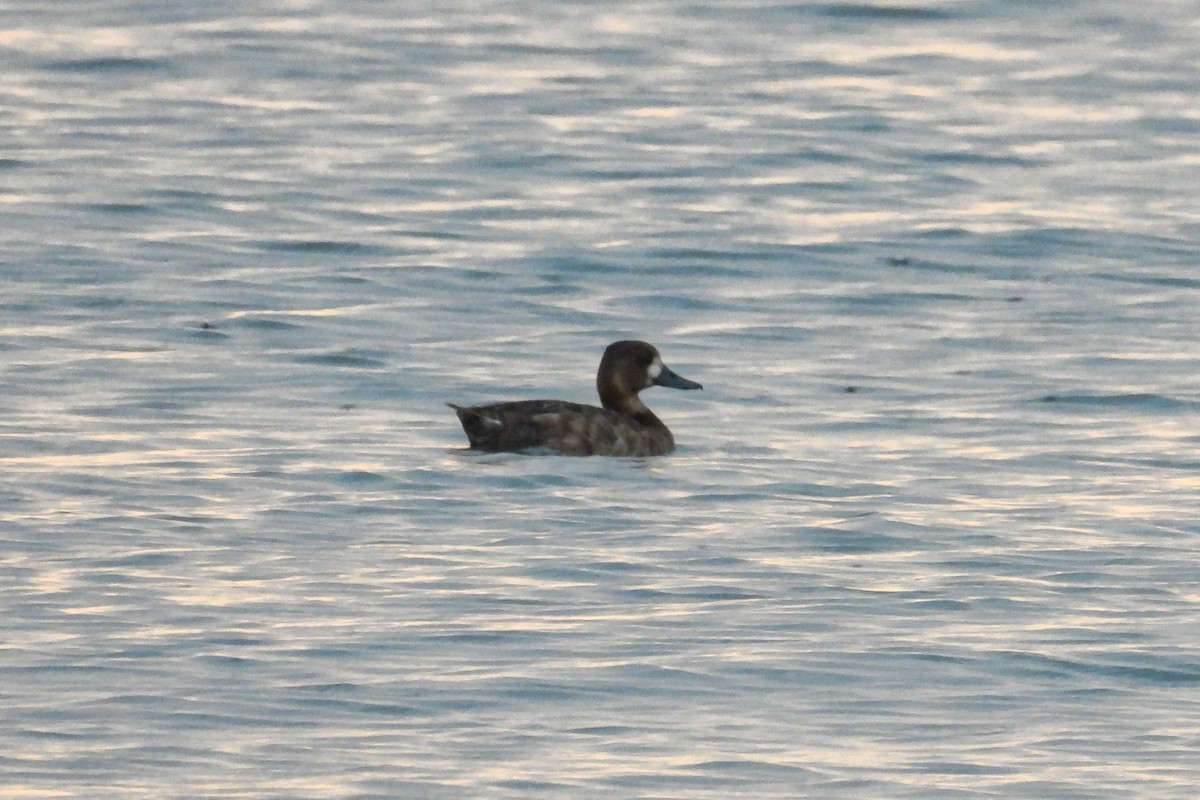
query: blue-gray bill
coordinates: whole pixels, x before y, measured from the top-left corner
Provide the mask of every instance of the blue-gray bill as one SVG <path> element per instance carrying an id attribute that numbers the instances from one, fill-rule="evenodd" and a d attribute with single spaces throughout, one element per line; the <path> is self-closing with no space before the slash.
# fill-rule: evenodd
<path id="1" fill-rule="evenodd" d="M 652 380 L 653 384 L 669 388 L 688 390 L 695 390 L 702 389 L 702 385 L 698 382 L 692 381 L 681 376 L 671 370 L 664 365 L 658 376 Z"/>

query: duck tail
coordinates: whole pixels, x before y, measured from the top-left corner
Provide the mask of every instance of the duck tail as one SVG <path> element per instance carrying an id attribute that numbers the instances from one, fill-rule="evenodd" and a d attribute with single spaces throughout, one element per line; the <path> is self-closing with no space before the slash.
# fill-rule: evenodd
<path id="1" fill-rule="evenodd" d="M 476 408 L 464 407 L 451 403 L 447 403 L 448 406 L 455 410 L 461 422 L 466 423 L 467 418 L 476 419 L 489 426 L 494 427 L 501 427 L 503 423 L 500 419 L 486 415 Z"/>

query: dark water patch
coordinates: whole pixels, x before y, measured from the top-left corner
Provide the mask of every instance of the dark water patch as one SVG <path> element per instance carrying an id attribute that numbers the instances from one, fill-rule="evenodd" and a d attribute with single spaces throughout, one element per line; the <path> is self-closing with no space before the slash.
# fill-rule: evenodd
<path id="1" fill-rule="evenodd" d="M 687 563 L 694 566 L 700 566 L 711 569 L 715 572 L 719 572 L 725 570 L 738 569 L 751 564 L 746 559 L 730 556 L 720 555 L 688 558 Z"/>
<path id="2" fill-rule="evenodd" d="M 693 295 L 675 295 L 653 294 L 638 296 L 628 296 L 621 301 L 622 306 L 628 308 L 662 309 L 667 308 L 685 311 L 708 312 L 729 308 L 730 304 L 725 302 L 703 299 Z"/>
<path id="3" fill-rule="evenodd" d="M 669 261 L 703 262 L 707 264 L 725 264 L 739 262 L 748 262 L 759 263 L 765 261 L 779 262 L 784 261 L 791 262 L 799 259 L 803 256 L 795 249 L 758 248 L 742 250 L 682 247 L 672 248 L 653 248 L 646 251 L 646 255 L 653 259 Z M 736 272 L 732 276 L 737 276 L 744 273 Z"/>
<path id="4" fill-rule="evenodd" d="M 125 402 L 83 405 L 75 409 L 81 413 L 89 413 L 103 415 L 116 415 L 138 410 L 171 411 L 179 411 L 195 404 L 226 396 L 231 392 L 230 387 L 217 384 L 196 383 L 142 388 L 138 390 L 136 398 Z"/>
<path id="5" fill-rule="evenodd" d="M 499 268 L 504 262 L 496 261 L 497 268 L 492 269 L 475 267 L 463 268 L 455 268 L 445 271 L 450 275 L 470 281 L 484 283 L 499 281 L 507 277 L 505 271 Z M 520 262 L 510 262 L 517 269 L 523 270 L 528 262 L 522 261 Z M 443 341 L 444 337 L 439 335 L 434 341 Z"/>
<path id="6" fill-rule="evenodd" d="M 426 239 L 442 241 L 467 241 L 476 238 L 459 232 L 444 230 L 414 229 L 398 229 L 390 232 L 394 235 L 400 237 L 418 239 Z"/>
<path id="7" fill-rule="evenodd" d="M 631 662 L 603 668 L 602 672 L 613 680 L 616 688 L 630 685 L 655 686 L 662 688 L 682 687 L 685 683 L 704 689 L 708 688 L 708 681 L 706 676 L 695 670 L 664 666 L 648 663 Z"/>
<path id="8" fill-rule="evenodd" d="M 185 329 L 185 333 L 191 338 L 196 340 L 210 342 L 217 342 L 227 340 L 231 337 L 226 333 L 218 329 L 213 323 L 205 322 L 200 322 Z"/>
<path id="9" fill-rule="evenodd" d="M 950 151 L 938 150 L 925 152 L 915 156 L 916 160 L 931 165 L 945 164 L 950 165 L 977 165 L 1000 166 L 1014 166 L 1030 168 L 1036 167 L 1043 163 L 1039 160 L 1012 155 L 999 155 L 991 153 L 985 153 L 965 151 Z"/>
<path id="10" fill-rule="evenodd" d="M 563 276 L 582 277 L 597 274 L 607 275 L 627 272 L 632 269 L 628 264 L 572 254 L 552 254 L 536 256 L 518 263 L 525 269 L 531 266 L 541 269 L 544 280 L 561 281 Z M 518 262 L 508 262 L 515 266 Z"/>
<path id="11" fill-rule="evenodd" d="M 247 668 L 260 663 L 259 658 L 251 657 L 235 656 L 220 654 L 206 654 L 197 656 L 197 662 L 219 667 L 232 667 Z"/>
<path id="12" fill-rule="evenodd" d="M 598 725 L 575 728 L 566 728 L 563 733 L 584 736 L 597 736 L 610 737 L 625 736 L 638 730 L 634 727 L 621 725 Z"/>
<path id="13" fill-rule="evenodd" d="M 962 303 L 979 301 L 979 297 L 958 293 L 926 291 L 892 291 L 890 292 L 877 292 L 854 295 L 844 295 L 835 299 L 838 304 L 852 307 L 859 312 L 874 308 L 883 313 L 893 313 L 896 306 L 909 306 L 919 303 Z"/>
<path id="14" fill-rule="evenodd" d="M 79 680 L 87 681 L 89 676 L 110 676 L 128 671 L 105 663 L 77 663 L 73 664 L 51 663 L 49 664 L 35 664 L 28 666 L 7 666 L 2 669 L 5 674 L 11 676 L 31 676 L 31 680 L 40 677 L 62 677 L 64 681 L 61 686 L 80 686 Z"/>
<path id="15" fill-rule="evenodd" d="M 94 203 L 84 204 L 78 207 L 85 210 L 106 214 L 129 216 L 150 213 L 157 210 L 154 206 L 142 203 L 129 203 L 110 202 L 106 203 Z"/>
<path id="16" fill-rule="evenodd" d="M 1147 684 L 1165 687 L 1190 687 L 1200 685 L 1200 663 L 1174 663 L 1169 659 L 1162 659 L 1152 654 L 1146 654 L 1137 664 L 1123 664 L 1107 662 L 1094 662 L 1061 658 L 1036 654 L 1014 652 L 1006 654 L 1007 660 L 1026 665 L 1035 670 L 1041 667 L 1048 674 L 1063 678 L 1077 679 L 1087 676 L 1141 684 Z"/>
<path id="17" fill-rule="evenodd" d="M 63 59 L 44 62 L 40 67 L 48 71 L 63 72 L 74 72 L 83 74 L 98 73 L 139 73 L 165 71 L 173 65 L 169 59 L 137 57 L 121 57 L 111 56 L 75 59 Z"/>
<path id="18" fill-rule="evenodd" d="M 963 233 L 978 242 L 977 251 L 985 255 L 994 255 L 1002 258 L 1045 263 L 1048 256 L 1072 256 L 1106 264 L 1120 263 L 1118 270 L 1097 270 L 1092 274 L 1102 279 L 1126 282 L 1153 284 L 1164 277 L 1171 281 L 1182 279 L 1184 287 L 1191 287 L 1196 279 L 1191 276 L 1198 248 L 1193 242 L 1172 237 L 1137 234 L 1111 228 L 1086 228 L 1062 226 L 1015 230 L 993 234 Z M 1162 263 L 1169 260 L 1175 275 L 1162 276 L 1162 266 L 1142 266 L 1149 259 Z M 1136 264 L 1138 269 L 1124 269 Z"/>
<path id="19" fill-rule="evenodd" d="M 289 704 L 299 708 L 323 711 L 334 711 L 366 716 L 373 716 L 385 718 L 409 718 L 428 715 L 429 711 L 410 705 L 398 703 L 361 701 L 325 694 L 318 696 L 297 698 Z M 357 654 L 351 653 L 347 657 L 353 657 Z"/>
<path id="20" fill-rule="evenodd" d="M 976 775 L 1005 775 L 1018 773 L 1020 768 L 986 764 L 981 764 L 965 762 L 929 761 L 915 763 L 907 768 L 909 771 L 930 774 L 955 775 L 965 776 Z"/>
<path id="21" fill-rule="evenodd" d="M 794 3 L 751 5 L 743 6 L 738 9 L 738 16 L 764 25 L 783 25 L 804 18 L 874 22 L 913 23 L 952 20 L 959 16 L 945 9 L 903 5 L 879 5 L 857 2 Z M 723 18 L 724 10 L 719 4 L 693 7 L 687 11 L 690 16 Z"/>
<path id="22" fill-rule="evenodd" d="M 343 368 L 366 369 L 384 369 L 389 365 L 385 360 L 352 348 L 334 352 L 307 354 L 294 357 L 294 363 Z"/>
<path id="23" fill-rule="evenodd" d="M 96 734 L 92 731 L 75 731 L 58 729 L 26 727 L 20 730 L 20 738 L 29 739 L 34 741 L 43 740 L 55 742 L 77 742 L 85 740 L 94 740 Z M 5 763 L 11 765 L 18 765 L 25 762 L 26 758 L 13 758 L 5 756 L 0 756 L 0 763 Z M 4 771 L 11 776 L 19 774 L 15 768 L 10 767 Z"/>
<path id="24" fill-rule="evenodd" d="M 1181 116 L 1169 117 L 1153 114 L 1148 114 L 1139 118 L 1136 123 L 1140 128 L 1155 134 L 1166 134 L 1183 135 L 1195 137 L 1200 136 L 1200 124 L 1197 120 Z M 1183 91 L 1183 87 L 1175 81 L 1160 82 L 1159 90 L 1176 91 Z"/>
<path id="25" fill-rule="evenodd" d="M 157 205 L 194 210 L 203 207 L 213 207 L 227 199 L 221 193 L 213 191 L 196 190 L 173 188 L 163 188 L 161 189 L 150 189 L 145 192 L 146 196 L 155 200 Z"/>
<path id="26" fill-rule="evenodd" d="M 597 687 L 588 687 L 575 683 L 571 684 L 559 683 L 546 680 L 536 680 L 506 679 L 493 688 L 491 694 L 499 698 L 510 698 L 525 701 L 549 702 L 570 700 L 596 696 L 600 692 Z"/>
<path id="27" fill-rule="evenodd" d="M 392 480 L 389 476 L 365 470 L 345 470 L 343 471 L 331 471 L 323 474 L 323 479 L 332 482 L 348 486 L 362 486 L 382 483 Z"/>
<path id="28" fill-rule="evenodd" d="M 348 286 L 353 287 L 376 287 L 376 281 L 371 277 L 349 271 L 339 271 L 334 273 L 311 276 L 306 283 L 313 286 L 327 285 L 337 288 Z"/>
<path id="29" fill-rule="evenodd" d="M 667 589 L 664 593 L 665 597 L 678 601 L 680 600 L 692 602 L 721 602 L 755 600 L 762 599 L 762 595 L 735 587 L 720 585 L 697 585 L 676 589 Z"/>
<path id="30" fill-rule="evenodd" d="M 533 792 L 542 793 L 554 791 L 560 796 L 569 796 L 576 787 L 570 783 L 545 780 L 523 779 L 499 779 L 493 785 L 499 788 L 512 790 L 520 792 Z"/>
<path id="31" fill-rule="evenodd" d="M 204 647 L 259 647 L 268 645 L 272 640 L 259 636 L 223 632 L 213 635 L 204 637 L 202 641 Z"/>
<path id="32" fill-rule="evenodd" d="M 805 7 L 807 13 L 834 18 L 891 21 L 934 21 L 955 19 L 957 15 L 945 9 L 914 6 L 888 5 L 881 5 L 858 3 L 824 3 Z"/>
<path id="33" fill-rule="evenodd" d="M 1165 664 L 1161 666 L 1147 666 L 1141 663 L 1133 664 L 1098 663 L 1084 664 L 1085 671 L 1111 678 L 1161 686 L 1200 686 L 1200 663 Z"/>
<path id="34" fill-rule="evenodd" d="M 303 329 L 307 326 L 285 320 L 275 316 L 243 316 L 230 320 L 230 325 L 262 331 L 298 331 Z"/>
<path id="35" fill-rule="evenodd" d="M 1178 458 L 1160 457 L 1158 458 L 1135 458 L 1111 459 L 1107 463 L 1119 464 L 1160 469 L 1178 470 L 1200 474 L 1200 460 L 1193 458 Z M 1192 440 L 1199 445 L 1200 441 Z"/>
<path id="36" fill-rule="evenodd" d="M 571 476 L 564 474 L 537 473 L 528 475 L 509 474 L 487 476 L 494 487 L 506 489 L 544 489 L 548 486 L 564 487 L 574 485 L 575 479 Z M 478 451 L 468 451 L 477 459 L 486 463 L 501 465 L 514 461 L 523 465 L 527 463 L 532 467 L 545 466 L 558 462 L 558 458 L 533 458 L 533 454 L 486 453 Z"/>
<path id="37" fill-rule="evenodd" d="M 1200 289 L 1200 278 L 1185 277 L 1173 275 L 1157 275 L 1149 270 L 1130 270 L 1132 271 L 1119 273 L 1107 272 L 1094 273 L 1094 277 L 1101 280 L 1123 283 L 1131 283 L 1141 285 L 1191 289 Z"/>
<path id="38" fill-rule="evenodd" d="M 188 639 L 176 639 L 157 644 L 136 644 L 117 648 L 103 654 L 107 660 L 115 664 L 123 662 L 128 669 L 136 669 L 142 672 L 149 670 L 143 668 L 143 664 L 160 664 L 173 657 L 187 657 L 195 653 L 195 641 Z M 262 644 L 261 639 L 254 644 Z"/>
<path id="39" fill-rule="evenodd" d="M 64 304 L 77 309 L 98 310 L 112 310 L 129 305 L 130 301 L 128 297 L 104 294 L 94 294 L 63 298 Z"/>
<path id="40" fill-rule="evenodd" d="M 784 779 L 793 780 L 806 775 L 815 776 L 819 775 L 819 771 L 796 765 L 752 759 L 716 759 L 716 760 L 696 762 L 690 768 L 700 772 L 727 775 L 731 773 L 740 773 L 757 781 L 775 779 Z"/>
<path id="41" fill-rule="evenodd" d="M 948 665 L 969 665 L 975 662 L 974 658 L 950 653 L 913 650 L 906 647 L 883 647 L 882 651 L 900 658 L 914 660 L 925 664 Z"/>
<path id="42" fill-rule="evenodd" d="M 568 57 L 610 60 L 622 63 L 628 63 L 643 56 L 643 51 L 634 48 L 615 46 L 598 46 L 590 44 L 568 45 L 539 45 L 510 42 L 499 42 L 491 46 L 490 51 L 497 54 L 512 55 L 523 57 L 533 56 L 538 57 L 550 56 L 557 57 Z M 510 95 L 498 95 L 505 98 Z"/>
<path id="43" fill-rule="evenodd" d="M 482 205 L 461 210 L 457 215 L 459 219 L 475 222 L 523 222 L 553 220 L 573 220 L 588 217 L 588 212 L 571 208 L 562 208 L 503 206 L 490 206 Z"/>
<path id="44" fill-rule="evenodd" d="M 846 131 L 855 133 L 876 134 L 883 134 L 892 129 L 892 123 L 887 117 L 874 114 L 864 113 L 856 109 L 842 112 L 828 122 L 826 126 L 831 132 Z M 836 151 L 830 150 L 827 157 L 817 159 L 826 163 L 836 163 L 857 164 L 862 161 L 862 155 L 854 152 L 840 154 Z M 864 182 L 856 182 L 850 185 L 860 190 L 867 188 Z"/>
<path id="45" fill-rule="evenodd" d="M 805 163 L 838 164 L 852 163 L 858 160 L 853 154 L 826 147 L 811 147 L 796 151 L 766 152 L 747 157 L 741 160 L 747 167 L 786 167 L 798 162 Z M 865 183 L 856 180 L 836 181 L 816 179 L 812 180 L 798 180 L 755 186 L 755 197 L 776 195 L 786 197 L 805 196 L 820 192 L 843 192 L 865 188 Z M 844 129 L 862 130 L 876 124 L 877 120 L 860 117 L 854 122 L 848 122 L 848 117 L 841 117 L 838 121 Z M 695 188 L 706 194 L 711 192 L 711 187 L 702 185 Z"/>
<path id="46" fill-rule="evenodd" d="M 982 271 L 979 265 L 951 263 L 909 255 L 893 255 L 885 257 L 884 262 L 887 266 L 910 269 L 922 272 L 932 272 L 941 274 L 960 275 L 977 275 Z"/>
<path id="47" fill-rule="evenodd" d="M 914 240 L 925 242 L 932 242 L 940 245 L 947 243 L 957 244 L 978 238 L 979 234 L 961 227 L 945 226 L 947 227 L 933 227 L 925 229 L 913 235 Z"/>
<path id="48" fill-rule="evenodd" d="M 840 483 L 818 484 L 797 482 L 773 483 L 762 486 L 763 490 L 769 492 L 768 496 L 775 498 L 793 499 L 797 497 L 814 498 L 857 498 L 876 497 L 887 494 L 887 490 L 876 484 L 861 483 L 848 481 Z"/>
<path id="49" fill-rule="evenodd" d="M 331 683 L 304 684 L 294 687 L 301 691 L 319 693 L 317 694 L 336 693 L 340 693 L 357 694 L 361 692 L 363 687 L 357 684 L 345 682 L 335 682 Z"/>
<path id="50" fill-rule="evenodd" d="M 657 182 L 677 179 L 698 180 L 705 172 L 695 167 L 670 169 L 670 168 L 653 168 L 635 169 L 615 168 L 597 168 L 576 170 L 575 174 L 583 180 L 595 182 L 611 182 L 623 184 L 645 182 Z M 714 173 L 710 169 L 709 174 Z"/>
<path id="51" fill-rule="evenodd" d="M 477 163 L 482 167 L 502 171 L 515 171 L 528 172 L 541 170 L 548 171 L 554 174 L 569 171 L 561 165 L 574 163 L 578 160 L 560 155 L 540 154 L 538 155 L 520 155 L 504 156 L 500 155 L 478 159 Z"/>
<path id="52" fill-rule="evenodd" d="M 667 591 L 650 588 L 644 588 L 641 587 L 617 592 L 619 596 L 627 598 L 632 602 L 645 602 L 652 603 L 663 602 L 672 596 Z"/>
<path id="53" fill-rule="evenodd" d="M 190 556 L 186 554 L 174 551 L 147 551 L 131 553 L 116 557 L 96 560 L 91 563 L 96 567 L 103 569 L 119 569 L 161 567 L 176 563 Z"/>
<path id="54" fill-rule="evenodd" d="M 698 501 L 724 506 L 758 502 L 771 496 L 768 494 L 756 491 L 734 492 L 712 492 L 704 491 L 692 495 L 691 499 Z"/>
<path id="55" fill-rule="evenodd" d="M 261 250 L 268 252 L 313 255 L 374 255 L 379 256 L 396 254 L 395 248 L 365 244 L 360 242 L 331 240 L 259 240 L 250 244 Z"/>
<path id="56" fill-rule="evenodd" d="M 926 613 L 953 611 L 957 612 L 970 610 L 971 604 L 967 602 L 945 599 L 930 599 L 926 600 L 915 600 L 903 602 L 902 609 Z"/>
<path id="57" fill-rule="evenodd" d="M 694 337 L 689 337 L 692 341 L 705 335 L 720 337 L 735 336 L 739 342 L 769 342 L 774 343 L 803 341 L 814 333 L 814 327 L 797 324 L 775 325 L 745 324 L 708 334 L 701 334 Z M 762 448 L 762 454 L 768 454 L 774 452 L 769 448 Z M 773 399 L 763 394 L 757 399 L 764 400 Z"/>
<path id="58" fill-rule="evenodd" d="M 1172 411 L 1197 408 L 1197 402 L 1183 401 L 1155 393 L 1100 394 L 1078 393 L 1068 394 L 1050 394 L 1039 397 L 1036 403 L 1077 406 L 1095 408 L 1135 409 L 1157 411 Z"/>
<path id="59" fill-rule="evenodd" d="M 912 541 L 882 534 L 829 528 L 804 528 L 796 530 L 796 536 L 811 548 L 821 552 L 844 555 L 862 555 L 874 553 L 901 552 L 916 549 Z"/>

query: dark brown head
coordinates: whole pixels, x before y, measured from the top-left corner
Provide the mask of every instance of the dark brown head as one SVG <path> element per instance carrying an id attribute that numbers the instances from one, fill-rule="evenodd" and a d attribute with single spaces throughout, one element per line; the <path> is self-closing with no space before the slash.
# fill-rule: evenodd
<path id="1" fill-rule="evenodd" d="M 617 341 L 608 346 L 602 358 L 597 375 L 597 388 L 603 407 L 635 416 L 642 412 L 649 413 L 637 396 L 640 391 L 654 385 L 687 390 L 702 388 L 701 384 L 679 376 L 663 364 L 661 357 L 656 348 L 645 342 L 633 340 Z"/>

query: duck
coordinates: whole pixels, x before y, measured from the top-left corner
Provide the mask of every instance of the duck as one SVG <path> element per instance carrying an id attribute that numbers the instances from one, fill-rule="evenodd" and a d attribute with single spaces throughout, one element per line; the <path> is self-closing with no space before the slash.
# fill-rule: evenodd
<path id="1" fill-rule="evenodd" d="M 560 400 L 522 400 L 466 407 L 448 403 L 455 411 L 473 450 L 583 456 L 624 456 L 641 457 L 665 455 L 675 451 L 675 442 L 671 431 L 640 399 L 639 392 L 652 386 L 689 390 L 702 390 L 702 385 L 679 375 L 665 365 L 658 350 L 645 341 L 623 340 L 607 345 L 600 362 L 595 381 L 602 407 Z"/>

